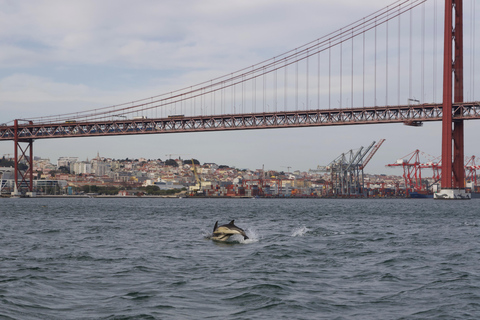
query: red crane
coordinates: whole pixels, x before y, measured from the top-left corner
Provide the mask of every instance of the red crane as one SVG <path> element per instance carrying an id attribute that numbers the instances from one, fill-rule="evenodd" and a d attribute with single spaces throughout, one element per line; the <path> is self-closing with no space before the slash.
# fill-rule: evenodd
<path id="1" fill-rule="evenodd" d="M 412 153 L 406 156 L 401 159 L 397 160 L 397 162 L 393 164 L 389 164 L 388 166 L 402 166 L 404 172 L 403 176 L 405 181 L 405 187 L 408 194 L 413 191 L 417 191 L 422 188 L 421 183 L 421 170 L 419 166 L 420 165 L 419 150 L 417 149 Z"/>
<path id="2" fill-rule="evenodd" d="M 472 191 L 472 193 L 477 185 L 477 174 L 475 170 L 480 169 L 480 165 L 476 165 L 475 161 L 476 157 L 472 156 L 467 162 L 465 166 L 466 176 L 466 180 L 472 182 L 473 184 Z"/>
<path id="3" fill-rule="evenodd" d="M 422 164 L 420 164 L 420 168 L 423 169 L 431 168 L 433 172 L 432 177 L 432 179 L 436 182 L 440 181 L 441 179 L 441 165 L 442 167 L 441 161 L 437 162 L 430 161 Z"/>
<path id="4" fill-rule="evenodd" d="M 420 160 L 420 150 L 417 149 L 413 152 L 398 160 L 396 163 L 387 165 L 388 167 L 392 167 L 399 166 L 403 167 L 404 172 L 403 176 L 405 181 L 405 186 L 407 195 L 413 192 L 426 191 L 422 183 L 421 169 L 430 167 L 434 168 L 434 177 L 436 169 L 438 177 L 439 175 L 438 171 L 440 167 L 439 167 L 438 163 L 430 162 L 422 164 Z"/>

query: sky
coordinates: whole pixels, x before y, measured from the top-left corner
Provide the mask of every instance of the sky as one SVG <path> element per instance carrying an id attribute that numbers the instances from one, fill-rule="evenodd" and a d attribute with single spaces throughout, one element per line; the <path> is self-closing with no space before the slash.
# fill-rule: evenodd
<path id="1" fill-rule="evenodd" d="M 308 0 L 181 0 L 140 0 L 136 1 L 114 0 L 93 1 L 89 0 L 0 0 L 0 123 L 7 123 L 12 120 L 92 109 L 138 100 L 192 85 L 235 71 L 273 57 L 323 36 L 384 7 L 385 0 L 344 0 L 330 1 Z M 60 156 L 75 156 L 83 160 L 98 155 L 118 159 L 128 158 L 167 159 L 167 155 L 234 166 L 238 168 L 303 171 L 326 165 L 344 152 L 366 146 L 383 138 L 385 142 L 365 169 L 366 173 L 401 174 L 401 170 L 384 167 L 418 149 L 422 151 L 427 161 L 441 155 L 441 123 L 429 122 L 422 127 L 410 127 L 399 124 L 323 127 L 215 132 L 37 140 L 34 144 L 34 156 L 50 159 L 54 164 Z M 480 155 L 480 145 L 476 142 L 480 121 L 474 120 L 465 123 L 465 155 Z M 14 153 L 13 142 L 0 142 L 0 156 Z M 473 74 L 480 74 L 480 62 L 475 62 Z M 466 8 L 476 8 L 467 0 Z M 472 92 L 469 98 L 480 99 Z M 467 26 L 467 31 L 479 29 Z M 474 61 L 467 57 L 467 63 Z"/>

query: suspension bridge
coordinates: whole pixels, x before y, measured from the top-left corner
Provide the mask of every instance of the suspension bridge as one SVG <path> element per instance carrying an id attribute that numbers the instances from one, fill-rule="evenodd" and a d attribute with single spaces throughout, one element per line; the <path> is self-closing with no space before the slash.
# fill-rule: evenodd
<path id="1" fill-rule="evenodd" d="M 236 130 L 394 123 L 419 126 L 428 121 L 442 121 L 442 191 L 437 194 L 438 198 L 468 198 L 465 188 L 463 125 L 465 120 L 480 119 L 480 102 L 475 101 L 475 0 L 464 0 L 470 5 L 465 15 L 463 0 L 445 0 L 444 6 L 435 0 L 400 0 L 327 35 L 272 58 L 228 74 L 172 92 L 126 103 L 92 110 L 14 120 L 10 123 L 0 124 L 0 140 L 14 141 L 15 173 L 15 187 L 26 186 L 31 192 L 33 184 L 33 141 L 39 139 L 99 136 Z M 26 161 L 30 167 L 25 171 L 19 170 L 19 164 Z M 464 50 L 464 38 L 468 42 L 470 50 Z M 470 36 L 464 37 L 465 27 Z M 464 27 L 464 20 L 471 24 Z"/>

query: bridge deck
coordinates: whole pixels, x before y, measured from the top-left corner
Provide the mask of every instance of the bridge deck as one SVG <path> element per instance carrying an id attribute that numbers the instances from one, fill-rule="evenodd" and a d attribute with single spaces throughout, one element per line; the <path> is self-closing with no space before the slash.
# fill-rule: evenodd
<path id="1" fill-rule="evenodd" d="M 166 118 L 150 119 L 145 118 L 137 119 L 111 120 L 79 122 L 71 121 L 59 123 L 23 123 L 18 125 L 18 137 L 20 141 L 27 141 L 31 139 L 44 139 L 74 137 L 168 133 L 214 131 L 279 128 L 323 126 L 366 124 L 397 123 L 416 124 L 426 121 L 442 121 L 442 104 L 424 104 L 420 105 L 390 106 L 382 107 L 296 111 L 202 116 L 178 116 Z M 453 119 L 480 119 L 480 101 L 467 103 L 454 104 L 453 113 Z M 15 126 L 1 126 L 0 131 L 0 140 L 15 140 Z"/>

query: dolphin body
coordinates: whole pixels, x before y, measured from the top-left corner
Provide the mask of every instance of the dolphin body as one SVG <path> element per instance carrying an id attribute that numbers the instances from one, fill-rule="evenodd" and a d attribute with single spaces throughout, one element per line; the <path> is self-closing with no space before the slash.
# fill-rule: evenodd
<path id="1" fill-rule="evenodd" d="M 234 225 L 234 220 L 233 220 L 228 224 L 218 226 L 218 220 L 215 224 L 213 232 L 211 239 L 217 241 L 226 241 L 233 235 L 238 234 L 243 236 L 244 240 L 249 239 L 244 230 Z"/>

